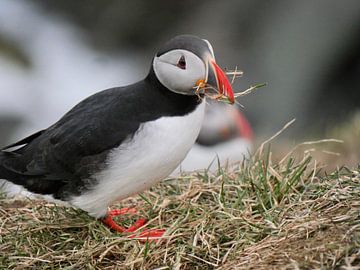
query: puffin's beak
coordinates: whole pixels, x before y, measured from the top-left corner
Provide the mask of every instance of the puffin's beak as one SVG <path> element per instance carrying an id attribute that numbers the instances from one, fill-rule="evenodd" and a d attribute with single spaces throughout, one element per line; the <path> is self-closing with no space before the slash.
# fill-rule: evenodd
<path id="1" fill-rule="evenodd" d="M 209 59 L 208 66 L 208 76 L 207 81 L 206 83 L 214 87 L 218 90 L 219 94 L 219 95 L 227 97 L 230 103 L 233 104 L 235 100 L 231 84 L 223 70 L 217 65 L 214 59 Z"/>

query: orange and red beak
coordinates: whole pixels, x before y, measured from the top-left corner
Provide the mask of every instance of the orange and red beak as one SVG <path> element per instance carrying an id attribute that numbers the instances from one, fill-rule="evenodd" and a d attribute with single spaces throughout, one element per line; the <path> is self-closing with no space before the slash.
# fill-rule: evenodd
<path id="1" fill-rule="evenodd" d="M 217 65 L 214 59 L 210 59 L 208 65 L 208 77 L 206 83 L 212 86 L 218 90 L 219 94 L 223 96 L 228 98 L 228 100 L 232 105 L 235 101 L 234 95 L 231 84 L 223 70 Z"/>

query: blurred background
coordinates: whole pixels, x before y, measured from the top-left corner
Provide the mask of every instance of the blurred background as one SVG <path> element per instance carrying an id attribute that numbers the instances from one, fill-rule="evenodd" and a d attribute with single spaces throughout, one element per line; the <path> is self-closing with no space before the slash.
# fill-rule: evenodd
<path id="1" fill-rule="evenodd" d="M 241 110 L 252 126 L 257 142 L 272 135 L 293 118 L 298 119 L 283 136 L 290 141 L 321 138 L 328 135 L 347 134 L 356 128 L 354 120 L 360 107 L 360 0 L 323 0 L 311 1 L 279 0 L 270 1 L 250 0 L 147 1 L 97 0 L 78 1 L 68 0 L 1 0 L 0 5 L 0 146 L 4 146 L 11 140 L 17 139 L 49 126 L 83 98 L 102 89 L 128 84 L 141 79 L 147 74 L 152 58 L 158 47 L 173 36 L 184 33 L 197 35 L 212 42 L 219 65 L 229 69 L 237 68 L 244 71 L 244 76 L 236 81 L 234 89 L 242 91 L 254 84 L 266 82 L 267 86 L 239 100 L 245 106 Z M 360 143 L 356 146 L 360 153 Z M 339 133 L 335 131 L 343 127 Z"/>

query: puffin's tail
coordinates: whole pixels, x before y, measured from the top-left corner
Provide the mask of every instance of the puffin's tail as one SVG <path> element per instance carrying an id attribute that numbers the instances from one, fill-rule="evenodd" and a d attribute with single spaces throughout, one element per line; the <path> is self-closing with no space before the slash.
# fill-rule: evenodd
<path id="1" fill-rule="evenodd" d="M 9 155 L 12 157 L 12 153 L 1 151 L 0 152 L 0 179 L 6 180 L 15 184 L 20 184 L 19 181 L 20 183 L 19 175 L 16 173 L 8 169 L 4 166 L 6 160 L 10 158 Z"/>
<path id="2" fill-rule="evenodd" d="M 23 181 L 22 182 L 23 179 L 17 174 L 4 166 L 6 160 L 10 158 L 11 153 L 5 152 L 4 152 L 0 150 L 0 194 L 5 195 L 8 197 L 11 197 L 16 196 L 22 194 L 23 190 L 20 186 Z"/>
<path id="3" fill-rule="evenodd" d="M 3 166 L 3 164 L 6 158 L 4 153 L 1 150 L 0 152 L 0 179 L 4 179 L 8 178 L 6 177 L 7 175 L 6 170 Z"/>
<path id="4" fill-rule="evenodd" d="M 6 188 L 8 184 L 6 180 L 8 178 L 8 174 L 6 168 L 4 168 L 3 163 L 5 159 L 5 155 L 1 150 L 0 153 L 0 194 L 6 194 L 7 192 Z"/>

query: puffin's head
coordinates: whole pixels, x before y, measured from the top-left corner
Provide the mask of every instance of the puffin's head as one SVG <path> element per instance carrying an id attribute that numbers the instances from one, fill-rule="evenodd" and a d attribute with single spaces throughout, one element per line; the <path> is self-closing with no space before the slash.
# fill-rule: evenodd
<path id="1" fill-rule="evenodd" d="M 199 37 L 188 35 L 179 35 L 167 42 L 159 51 L 154 58 L 153 63 L 153 68 L 157 78 L 165 87 L 174 92 L 186 95 L 195 95 L 196 88 L 200 85 L 208 84 L 217 89 L 219 93 L 224 95 L 229 98 L 230 103 L 234 103 L 234 97 L 231 85 L 226 75 L 216 63 L 212 46 L 207 40 L 198 38 Z"/>

